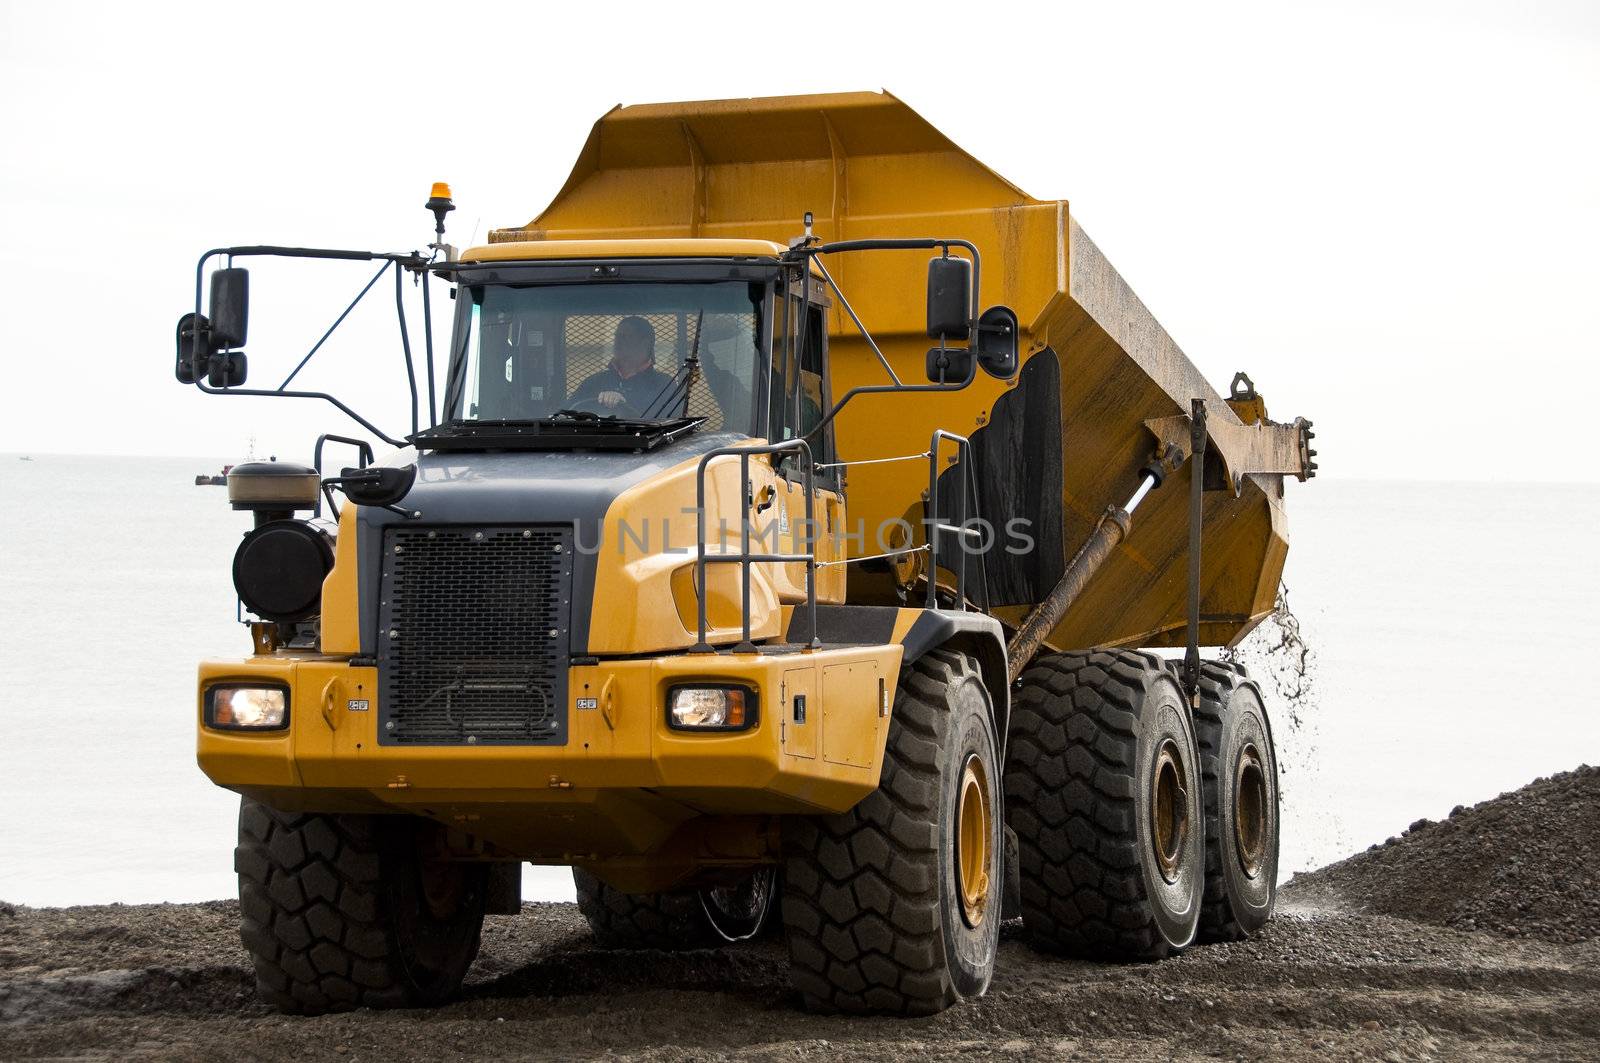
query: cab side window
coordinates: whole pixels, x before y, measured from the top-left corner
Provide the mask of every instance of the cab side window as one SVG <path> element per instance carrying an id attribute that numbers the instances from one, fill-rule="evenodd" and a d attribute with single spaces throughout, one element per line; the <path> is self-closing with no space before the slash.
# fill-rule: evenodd
<path id="1" fill-rule="evenodd" d="M 823 308 L 816 306 L 807 307 L 803 331 L 797 328 L 795 319 L 799 312 L 799 301 L 791 300 L 788 309 L 787 344 L 774 344 L 769 413 L 769 438 L 774 442 L 806 436 L 817 427 L 829 406 L 825 367 L 827 337 Z M 816 461 L 824 463 L 833 461 L 832 426 L 809 440 Z M 797 382 L 789 376 L 797 355 L 799 360 Z"/>

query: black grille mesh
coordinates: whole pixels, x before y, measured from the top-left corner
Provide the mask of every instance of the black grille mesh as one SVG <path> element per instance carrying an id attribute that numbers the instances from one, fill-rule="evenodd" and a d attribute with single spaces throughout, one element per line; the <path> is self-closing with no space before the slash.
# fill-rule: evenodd
<path id="1" fill-rule="evenodd" d="M 543 527 L 420 528 L 391 526 L 385 529 L 379 639 L 380 699 L 380 741 L 385 744 L 562 744 L 566 738 L 565 696 L 572 559 L 571 529 Z"/>

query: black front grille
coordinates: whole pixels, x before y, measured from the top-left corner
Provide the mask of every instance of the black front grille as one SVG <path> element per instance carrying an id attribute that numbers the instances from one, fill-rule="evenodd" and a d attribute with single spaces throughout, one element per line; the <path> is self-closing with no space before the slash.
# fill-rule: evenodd
<path id="1" fill-rule="evenodd" d="M 380 677 L 380 742 L 387 744 L 563 744 L 566 739 L 566 675 L 573 549 L 570 528 L 478 527 L 428 528 L 388 526 L 384 534 L 378 658 Z"/>

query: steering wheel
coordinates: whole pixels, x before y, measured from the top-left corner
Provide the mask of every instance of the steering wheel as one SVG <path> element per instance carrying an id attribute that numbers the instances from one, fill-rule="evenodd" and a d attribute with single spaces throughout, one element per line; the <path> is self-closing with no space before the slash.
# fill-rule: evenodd
<path id="1" fill-rule="evenodd" d="M 614 406 L 607 406 L 596 398 L 579 400 L 570 402 L 566 408 L 577 412 L 594 414 L 603 417 L 617 417 L 638 419 L 641 415 L 632 405 L 625 401 Z"/>

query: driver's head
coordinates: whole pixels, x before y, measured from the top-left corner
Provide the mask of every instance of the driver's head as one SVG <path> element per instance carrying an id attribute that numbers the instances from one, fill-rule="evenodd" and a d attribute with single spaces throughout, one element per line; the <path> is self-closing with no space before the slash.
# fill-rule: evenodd
<path id="1" fill-rule="evenodd" d="M 628 374 L 637 373 L 654 363 L 655 333 L 654 328 L 645 318 L 638 316 L 629 316 L 622 319 L 616 327 L 614 338 L 614 360 L 618 369 Z"/>

